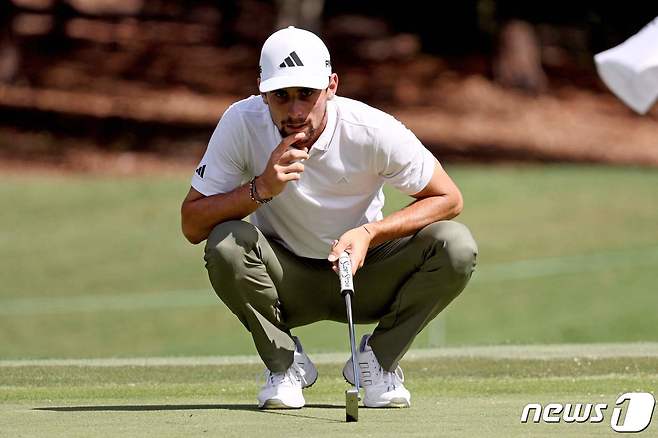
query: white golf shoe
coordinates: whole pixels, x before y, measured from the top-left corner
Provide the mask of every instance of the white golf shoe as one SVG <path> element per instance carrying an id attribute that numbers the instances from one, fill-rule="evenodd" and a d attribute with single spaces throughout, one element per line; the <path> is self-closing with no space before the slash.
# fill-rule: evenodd
<path id="1" fill-rule="evenodd" d="M 410 401 L 411 397 L 410 392 L 403 386 L 404 376 L 399 366 L 392 372 L 384 370 L 379 363 L 374 353 L 368 344 L 369 334 L 365 334 L 362 338 L 359 349 L 357 353 L 358 359 L 358 369 L 360 373 L 360 385 L 365 389 L 364 406 L 369 407 L 410 407 Z M 351 357 L 345 365 L 343 369 L 343 375 L 348 382 L 354 385 L 354 375 Z"/>
<path id="2" fill-rule="evenodd" d="M 312 386 L 317 379 L 318 373 L 313 363 L 303 350 L 302 346 L 297 337 L 292 337 L 296 345 L 293 362 L 289 368 L 284 372 L 278 373 L 274 373 L 269 370 L 265 371 L 266 381 L 258 395 L 258 407 L 261 409 L 283 409 L 300 408 L 304 406 L 305 400 L 302 393 L 302 389 Z"/>

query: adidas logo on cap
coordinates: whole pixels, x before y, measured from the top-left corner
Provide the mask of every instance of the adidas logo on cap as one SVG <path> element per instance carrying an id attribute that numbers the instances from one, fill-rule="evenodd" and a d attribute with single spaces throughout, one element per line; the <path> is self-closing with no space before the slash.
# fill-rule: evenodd
<path id="1" fill-rule="evenodd" d="M 303 63 L 295 51 L 293 51 L 284 60 L 279 66 L 281 68 L 297 66 L 301 66 L 305 65 Z"/>

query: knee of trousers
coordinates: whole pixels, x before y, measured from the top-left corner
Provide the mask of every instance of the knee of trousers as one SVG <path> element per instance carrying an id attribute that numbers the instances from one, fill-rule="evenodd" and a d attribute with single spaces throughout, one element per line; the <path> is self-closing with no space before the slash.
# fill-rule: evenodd
<path id="1" fill-rule="evenodd" d="M 469 277 L 475 268 L 478 251 L 477 245 L 469 229 L 464 225 L 458 222 L 447 220 L 434 223 L 427 226 L 420 231 L 418 236 L 425 240 L 429 245 L 435 249 L 434 254 L 444 256 L 438 258 L 449 261 L 446 267 L 444 262 L 443 269 L 448 268 L 457 276 L 461 277 L 464 276 Z"/>
<path id="2" fill-rule="evenodd" d="M 209 266 L 218 264 L 235 266 L 237 262 L 240 266 L 245 254 L 253 250 L 257 246 L 259 235 L 257 228 L 253 225 L 247 222 L 239 220 L 234 220 L 221 223 L 215 226 L 209 235 L 206 244 L 204 258 Z"/>

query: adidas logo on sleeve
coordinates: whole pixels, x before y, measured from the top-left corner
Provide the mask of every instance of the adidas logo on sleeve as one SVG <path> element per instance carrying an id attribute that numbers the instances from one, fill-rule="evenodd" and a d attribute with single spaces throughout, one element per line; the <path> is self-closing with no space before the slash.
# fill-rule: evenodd
<path id="1" fill-rule="evenodd" d="M 197 168 L 195 172 L 199 177 L 203 178 L 205 173 L 206 165 L 203 165 L 198 168 Z"/>

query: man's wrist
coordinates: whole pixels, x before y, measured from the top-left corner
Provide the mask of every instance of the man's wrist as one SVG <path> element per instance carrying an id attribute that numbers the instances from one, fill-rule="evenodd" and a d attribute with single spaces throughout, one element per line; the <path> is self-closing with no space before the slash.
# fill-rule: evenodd
<path id="1" fill-rule="evenodd" d="M 263 195 L 263 190 L 262 185 L 259 189 L 259 177 L 254 177 L 249 184 L 249 188 L 250 198 L 255 202 L 260 205 L 267 203 L 272 200 L 272 196 Z"/>
<path id="2" fill-rule="evenodd" d="M 264 180 L 259 176 L 254 178 L 255 182 L 255 189 L 259 196 L 264 199 L 272 199 L 272 195 L 267 188 L 264 183 Z"/>
<path id="3" fill-rule="evenodd" d="M 376 226 L 373 225 L 375 224 L 369 223 L 361 226 L 362 229 L 366 232 L 369 237 L 370 241 L 370 246 L 372 246 L 374 240 L 376 235 Z"/>
<path id="4" fill-rule="evenodd" d="M 368 234 L 370 238 L 369 247 L 373 247 L 378 245 L 384 242 L 389 239 L 385 225 L 384 225 L 379 221 L 365 224 L 361 226 Z"/>

